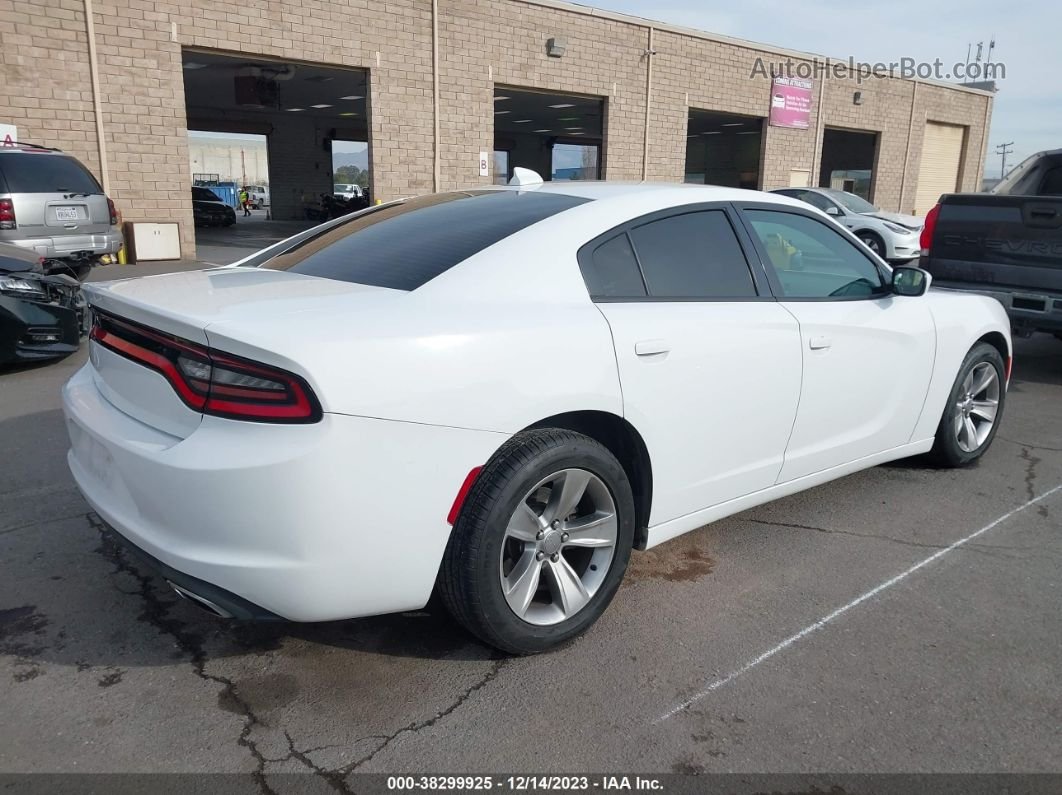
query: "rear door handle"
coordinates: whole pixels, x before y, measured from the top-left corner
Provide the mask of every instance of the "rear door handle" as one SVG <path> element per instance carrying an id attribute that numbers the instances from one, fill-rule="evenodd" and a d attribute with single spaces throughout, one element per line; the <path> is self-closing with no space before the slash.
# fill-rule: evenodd
<path id="1" fill-rule="evenodd" d="M 668 353 L 670 350 L 670 346 L 665 340 L 657 339 L 636 342 L 635 347 L 635 352 L 637 356 L 650 356 Z"/>
<path id="2" fill-rule="evenodd" d="M 809 347 L 813 350 L 819 350 L 828 349 L 832 346 L 832 341 L 827 335 L 812 336 L 809 341 Z"/>

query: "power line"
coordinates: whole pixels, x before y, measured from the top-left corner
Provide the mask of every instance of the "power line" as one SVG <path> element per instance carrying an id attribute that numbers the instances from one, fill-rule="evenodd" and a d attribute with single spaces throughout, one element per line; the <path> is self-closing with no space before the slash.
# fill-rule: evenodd
<path id="1" fill-rule="evenodd" d="M 996 145 L 996 153 L 1001 156 L 1001 180 L 1006 176 L 1006 163 L 1007 155 L 1013 152 L 1013 146 L 1014 142 L 1008 142 Z"/>

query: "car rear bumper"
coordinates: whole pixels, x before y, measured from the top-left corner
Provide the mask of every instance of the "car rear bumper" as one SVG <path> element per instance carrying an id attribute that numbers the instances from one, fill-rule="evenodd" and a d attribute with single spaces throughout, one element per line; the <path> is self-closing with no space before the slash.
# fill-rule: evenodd
<path id="1" fill-rule="evenodd" d="M 113 228 L 106 233 L 61 235 L 53 237 L 35 237 L 15 239 L 5 241 L 36 252 L 40 256 L 46 259 L 58 259 L 69 258 L 87 253 L 92 256 L 117 253 L 122 245 L 123 240 L 120 230 Z"/>
<path id="2" fill-rule="evenodd" d="M 994 298 L 1002 304 L 1015 330 L 1040 330 L 1053 332 L 1062 331 L 1062 295 L 1032 290 L 1017 290 L 987 289 L 967 284 L 934 280 L 933 286 L 942 288 L 975 293 Z"/>
<path id="3" fill-rule="evenodd" d="M 218 603 L 219 592 L 205 593 L 202 583 L 219 590 L 222 603 L 234 596 L 255 615 L 242 616 L 230 608 L 225 611 L 240 617 L 276 616 L 295 621 L 331 620 L 416 609 L 427 603 L 450 532 L 446 516 L 467 472 L 484 462 L 506 437 L 493 433 L 328 414 L 317 424 L 296 426 L 231 421 L 209 416 L 186 438 L 175 437 L 145 425 L 111 405 L 96 386 L 91 365 L 86 365 L 63 388 L 63 403 L 72 446 L 67 458 L 74 478 L 90 505 L 120 536 L 151 558 L 166 578 L 196 597 Z"/>

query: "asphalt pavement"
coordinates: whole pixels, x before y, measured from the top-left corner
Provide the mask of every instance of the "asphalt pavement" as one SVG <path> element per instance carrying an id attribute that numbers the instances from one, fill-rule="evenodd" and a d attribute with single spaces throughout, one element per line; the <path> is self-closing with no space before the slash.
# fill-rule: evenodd
<path id="1" fill-rule="evenodd" d="M 318 625 L 244 625 L 221 622 L 182 600 L 108 541 L 68 474 L 58 388 L 85 360 L 85 351 L 62 362 L 0 372 L 0 716 L 0 773 L 211 771 L 247 774 L 250 790 L 281 790 L 279 774 L 300 772 L 327 791 L 349 789 L 362 772 L 1062 772 L 1062 341 L 1039 336 L 1017 342 L 1015 373 L 1000 433 L 986 458 L 967 470 L 937 470 L 918 460 L 878 467 L 710 525 L 635 558 L 612 608 L 588 634 L 560 651 L 531 658 L 507 658 L 481 645 L 434 611 Z"/>

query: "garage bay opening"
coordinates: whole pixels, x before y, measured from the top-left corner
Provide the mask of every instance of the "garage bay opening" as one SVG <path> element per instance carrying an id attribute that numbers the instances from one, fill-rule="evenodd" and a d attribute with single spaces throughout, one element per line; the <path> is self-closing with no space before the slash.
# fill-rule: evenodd
<path id="1" fill-rule="evenodd" d="M 366 70 L 185 49 L 182 54 L 190 153 L 198 255 L 207 261 L 230 262 L 344 210 L 349 205 L 369 203 L 371 192 L 370 150 L 368 144 L 368 74 Z M 235 214 L 212 205 L 210 193 Z M 248 198 L 247 210 L 241 204 L 242 193 Z"/>
<path id="2" fill-rule="evenodd" d="M 696 109 L 689 109 L 686 154 L 685 181 L 689 183 L 717 185 L 727 187 L 754 189 L 760 188 L 764 118 Z"/>
<path id="3" fill-rule="evenodd" d="M 494 94 L 494 116 L 495 138 L 493 165 L 493 176 L 495 184 L 504 184 L 511 176 L 515 167 L 529 168 L 540 174 L 544 180 L 595 180 L 603 178 L 605 100 L 599 97 L 568 94 L 560 94 L 498 86 Z"/>
<path id="4" fill-rule="evenodd" d="M 825 128 L 823 136 L 821 166 L 818 186 L 843 190 L 857 195 L 867 201 L 872 201 L 873 191 L 873 180 L 878 148 L 878 134 L 874 132 Z"/>

